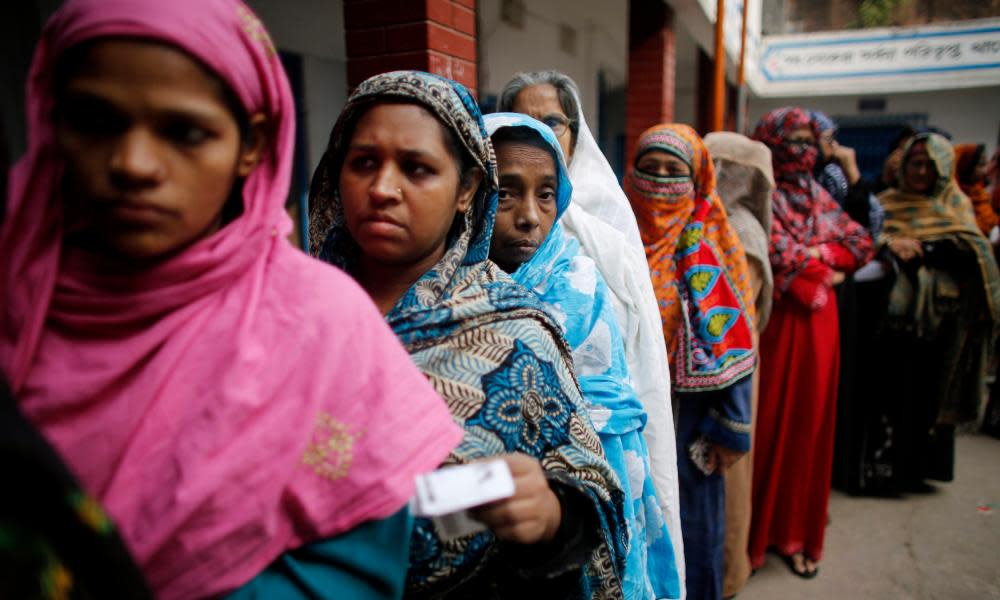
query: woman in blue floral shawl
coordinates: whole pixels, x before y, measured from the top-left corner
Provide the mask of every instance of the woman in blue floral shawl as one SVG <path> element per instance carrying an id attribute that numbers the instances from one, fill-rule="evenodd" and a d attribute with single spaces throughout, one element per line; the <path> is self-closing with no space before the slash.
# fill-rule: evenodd
<path id="1" fill-rule="evenodd" d="M 623 495 L 616 476 L 605 460 L 572 371 L 572 358 L 558 326 L 545 312 L 535 296 L 511 280 L 488 257 L 497 200 L 496 164 L 477 103 L 462 85 L 423 72 L 403 71 L 376 76 L 362 83 L 351 96 L 332 132 L 330 146 L 315 174 L 311 190 L 312 252 L 352 274 L 386 313 L 386 319 L 465 429 L 465 437 L 445 464 L 462 464 L 490 457 L 505 457 L 515 477 L 515 498 L 476 510 L 475 515 L 489 530 L 446 542 L 429 520 L 417 519 L 412 540 L 407 597 L 462 598 L 621 598 L 626 532 L 621 511 Z M 557 502 L 556 517 L 538 507 Z M 545 519 L 525 519 L 524 514 L 546 514 Z"/>
<path id="2" fill-rule="evenodd" d="M 565 234 L 559 219 L 571 202 L 572 186 L 566 173 L 560 144 L 549 127 L 524 114 L 498 113 L 484 117 L 498 157 L 501 201 L 494 232 L 491 256 L 502 268 L 509 269 L 514 280 L 539 296 L 546 310 L 559 324 L 573 352 L 573 360 L 582 393 L 608 459 L 622 483 L 626 499 L 624 510 L 630 533 L 624 580 L 626 598 L 680 598 L 680 584 L 668 529 L 654 489 L 647 446 L 642 435 L 647 416 L 632 387 L 623 343 L 607 287 L 594 262 L 581 253 L 579 242 Z M 526 252 L 508 265 L 502 245 L 506 241 L 521 242 L 529 236 L 532 243 L 542 240 L 529 259 Z M 522 168 L 517 158 L 528 159 L 532 163 Z M 530 160 L 535 155 L 544 160 Z"/>

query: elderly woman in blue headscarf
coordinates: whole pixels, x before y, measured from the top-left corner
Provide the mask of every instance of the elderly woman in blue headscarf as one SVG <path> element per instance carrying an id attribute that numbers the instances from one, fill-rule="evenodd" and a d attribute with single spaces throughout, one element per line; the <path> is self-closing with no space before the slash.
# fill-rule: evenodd
<path id="1" fill-rule="evenodd" d="M 523 114 L 499 113 L 484 117 L 497 155 L 499 187 L 499 202 L 489 257 L 519 283 L 539 296 L 546 311 L 557 321 L 571 349 L 575 370 L 589 414 L 599 434 L 607 458 L 621 480 L 625 495 L 624 510 L 629 532 L 629 544 L 623 583 L 626 598 L 679 598 L 680 584 L 669 534 L 651 477 L 649 455 L 642 433 L 647 416 L 632 387 L 623 344 L 608 289 L 593 260 L 583 254 L 577 241 L 566 234 L 558 220 L 570 205 L 572 190 L 559 142 L 549 127 Z"/>

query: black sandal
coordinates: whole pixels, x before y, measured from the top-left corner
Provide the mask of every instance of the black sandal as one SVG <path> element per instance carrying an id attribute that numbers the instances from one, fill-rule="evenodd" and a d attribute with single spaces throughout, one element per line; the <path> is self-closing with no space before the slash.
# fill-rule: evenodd
<path id="1" fill-rule="evenodd" d="M 813 579 L 818 573 L 818 566 L 815 570 L 809 571 L 807 566 L 804 564 L 806 559 L 804 553 L 796 553 L 791 555 L 781 555 L 781 557 L 791 572 L 797 576 L 804 579 Z M 802 556 L 803 562 L 803 570 L 797 570 L 794 557 L 798 555 Z"/>

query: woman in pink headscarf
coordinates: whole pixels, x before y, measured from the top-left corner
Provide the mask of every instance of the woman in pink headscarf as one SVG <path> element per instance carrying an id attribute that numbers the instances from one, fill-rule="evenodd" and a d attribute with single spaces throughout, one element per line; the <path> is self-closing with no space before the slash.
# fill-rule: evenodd
<path id="1" fill-rule="evenodd" d="M 414 474 L 435 468 L 462 437 L 447 411 L 368 298 L 350 277 L 305 255 L 285 241 L 291 224 L 283 209 L 289 185 L 294 135 L 294 101 L 274 47 L 258 19 L 239 0 L 69 0 L 46 25 L 28 82 L 29 150 L 10 174 L 7 215 L 0 233 L 0 368 L 20 401 L 20 408 L 60 453 L 87 491 L 105 506 L 158 598 L 212 597 L 239 589 L 285 598 L 322 593 L 354 598 L 392 597 L 401 594 L 411 524 L 404 508 L 412 493 Z"/>

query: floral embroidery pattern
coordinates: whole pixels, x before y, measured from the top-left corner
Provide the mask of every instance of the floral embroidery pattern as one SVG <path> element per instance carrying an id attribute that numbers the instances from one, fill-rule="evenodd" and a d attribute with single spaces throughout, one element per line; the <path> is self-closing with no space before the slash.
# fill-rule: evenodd
<path id="1" fill-rule="evenodd" d="M 266 29 L 259 19 L 249 10 L 240 4 L 237 9 L 237 13 L 241 22 L 241 26 L 244 32 L 253 40 L 261 44 L 269 58 L 273 57 L 277 55 L 277 51 Z"/>
<path id="2" fill-rule="evenodd" d="M 336 481 L 346 476 L 350 469 L 354 458 L 353 449 L 361 434 L 351 431 L 349 426 L 336 420 L 326 412 L 318 414 L 315 428 L 310 442 L 307 446 L 303 458 L 303 463 L 311 468 L 320 476 L 332 481 Z"/>

